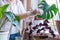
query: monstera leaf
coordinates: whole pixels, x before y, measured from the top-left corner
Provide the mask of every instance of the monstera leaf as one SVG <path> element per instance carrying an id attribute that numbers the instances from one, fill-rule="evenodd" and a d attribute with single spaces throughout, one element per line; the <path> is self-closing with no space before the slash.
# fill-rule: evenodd
<path id="1" fill-rule="evenodd" d="M 54 17 L 54 15 L 56 15 L 58 10 L 55 5 L 56 4 L 52 4 L 50 7 L 45 0 L 42 0 L 41 3 L 37 4 L 39 5 L 37 6 L 43 10 L 43 14 L 37 17 L 45 19 L 50 19 Z"/>
<path id="2" fill-rule="evenodd" d="M 6 4 L 1 7 L 0 8 L 0 20 L 4 14 L 4 13 L 7 9 L 9 5 L 10 4 Z"/>
<path id="3" fill-rule="evenodd" d="M 4 13 L 5 15 L 8 19 L 15 27 L 19 27 L 20 25 L 20 17 L 15 15 L 14 13 L 10 12 L 6 12 Z"/>

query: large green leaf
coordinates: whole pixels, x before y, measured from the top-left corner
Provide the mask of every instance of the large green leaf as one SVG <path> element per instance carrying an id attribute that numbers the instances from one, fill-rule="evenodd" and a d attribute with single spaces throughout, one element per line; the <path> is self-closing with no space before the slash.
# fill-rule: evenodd
<path id="1" fill-rule="evenodd" d="M 43 13 L 42 18 L 45 19 L 46 19 L 46 14 Z"/>
<path id="2" fill-rule="evenodd" d="M 42 0 L 41 3 L 38 4 L 39 9 L 40 8 L 42 8 L 43 11 L 42 18 L 46 19 L 50 19 L 54 17 L 54 15 L 56 15 L 58 10 L 55 5 L 56 4 L 52 4 L 50 7 L 48 4 L 45 0 Z"/>
<path id="3" fill-rule="evenodd" d="M 10 4 L 6 4 L 1 7 L 0 8 L 0 20 L 4 14 L 4 13 L 7 9 L 9 5 Z"/>
<path id="4" fill-rule="evenodd" d="M 38 19 L 39 18 L 43 17 L 41 15 L 37 15 Z"/>
<path id="5" fill-rule="evenodd" d="M 54 15 L 51 9 L 50 14 L 51 12 L 51 17 L 52 19 Z"/>
<path id="6" fill-rule="evenodd" d="M 52 12 L 53 10 L 56 16 L 58 10 L 55 5 L 56 4 L 52 4 L 51 8 Z"/>
<path id="7" fill-rule="evenodd" d="M 14 26 L 19 27 L 20 25 L 20 17 L 15 15 L 14 13 L 10 12 L 6 12 L 4 13 L 5 15 Z"/>

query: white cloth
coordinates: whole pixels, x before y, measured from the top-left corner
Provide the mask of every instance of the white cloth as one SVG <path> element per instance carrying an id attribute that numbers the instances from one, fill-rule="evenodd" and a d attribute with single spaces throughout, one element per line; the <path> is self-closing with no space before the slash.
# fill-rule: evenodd
<path id="1" fill-rule="evenodd" d="M 10 11 L 17 15 L 26 13 L 26 11 L 23 6 L 22 2 L 18 0 L 14 0 L 14 1 L 11 6 L 10 4 L 8 8 L 7 11 Z M 10 29 L 11 25 L 11 24 L 12 23 L 8 22 L 4 25 L 6 26 L 2 28 L 2 30 L 6 30 L 6 31 Z M 11 34 L 17 33 L 18 31 L 16 27 L 13 26 L 11 32 Z M 1 0 L 0 2 L 0 6 L 3 6 L 5 4 L 9 4 L 6 0 Z M 20 27 L 17 27 L 20 28 L 20 34 L 23 27 L 23 20 L 20 20 Z"/>

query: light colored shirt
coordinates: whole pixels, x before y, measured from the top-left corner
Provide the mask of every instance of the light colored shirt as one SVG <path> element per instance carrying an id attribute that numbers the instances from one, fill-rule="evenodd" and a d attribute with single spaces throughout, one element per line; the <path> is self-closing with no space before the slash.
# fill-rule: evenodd
<path id="1" fill-rule="evenodd" d="M 11 6 L 11 4 L 10 4 L 5 0 L 1 0 L 0 2 L 0 6 L 3 6 L 5 4 L 9 4 L 9 7 L 8 7 L 7 11 L 10 11 L 17 15 L 26 13 L 26 11 L 23 6 L 22 2 L 19 0 L 14 0 L 14 1 Z M 6 31 L 10 29 L 11 25 L 11 24 L 12 23 L 8 22 L 4 25 L 6 26 L 2 28 L 2 30 L 6 30 Z M 12 26 L 11 34 L 17 33 L 18 31 L 18 29 L 16 27 Z M 23 20 L 20 20 L 20 27 L 17 27 L 20 29 L 20 33 L 21 33 L 23 26 Z"/>

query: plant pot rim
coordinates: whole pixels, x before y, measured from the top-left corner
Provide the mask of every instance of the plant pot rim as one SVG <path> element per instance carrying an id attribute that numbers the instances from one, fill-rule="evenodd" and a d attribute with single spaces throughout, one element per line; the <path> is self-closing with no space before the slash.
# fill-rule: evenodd
<path id="1" fill-rule="evenodd" d="M 56 21 L 60 21 L 60 20 L 54 20 Z"/>
<path id="2" fill-rule="evenodd" d="M 0 29 L 0 34 L 5 34 L 10 32 L 8 31 L 1 31 Z"/>

